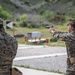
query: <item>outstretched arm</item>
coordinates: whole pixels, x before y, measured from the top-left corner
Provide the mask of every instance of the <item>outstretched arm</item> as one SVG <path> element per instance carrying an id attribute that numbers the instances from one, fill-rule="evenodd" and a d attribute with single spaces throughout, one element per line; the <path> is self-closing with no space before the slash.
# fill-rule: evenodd
<path id="1" fill-rule="evenodd" d="M 64 41 L 67 41 L 69 37 L 68 35 L 70 34 L 66 32 L 61 32 L 54 29 L 55 28 L 50 28 L 49 31 L 55 38 L 60 39 Z"/>

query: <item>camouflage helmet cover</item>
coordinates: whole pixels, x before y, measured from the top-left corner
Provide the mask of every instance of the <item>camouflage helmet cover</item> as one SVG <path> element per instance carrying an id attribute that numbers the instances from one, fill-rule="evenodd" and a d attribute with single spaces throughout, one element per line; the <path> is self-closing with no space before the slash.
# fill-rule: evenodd
<path id="1" fill-rule="evenodd" d="M 68 24 L 66 25 L 69 26 L 70 25 L 74 27 L 75 29 L 75 19 L 70 19 Z"/>
<path id="2" fill-rule="evenodd" d="M 3 28 L 3 20 L 4 19 L 0 18 L 0 28 Z"/>

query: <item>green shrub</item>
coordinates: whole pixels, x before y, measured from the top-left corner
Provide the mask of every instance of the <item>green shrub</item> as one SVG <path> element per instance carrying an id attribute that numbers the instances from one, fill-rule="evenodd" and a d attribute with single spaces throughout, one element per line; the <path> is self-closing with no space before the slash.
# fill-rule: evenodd
<path id="1" fill-rule="evenodd" d="M 25 21 L 27 17 L 27 14 L 23 14 L 23 15 L 17 18 L 17 19 L 15 20 L 20 22 L 21 21 Z"/>
<path id="2" fill-rule="evenodd" d="M 27 22 L 23 21 L 21 21 L 19 25 L 21 27 L 27 27 L 28 26 Z"/>
<path id="3" fill-rule="evenodd" d="M 0 6 L 0 18 L 7 19 L 11 17 L 11 15 Z"/>
<path id="4" fill-rule="evenodd" d="M 25 21 L 27 17 L 27 14 L 23 14 L 20 18 L 21 21 L 25 20 L 23 21 Z"/>
<path id="5" fill-rule="evenodd" d="M 42 10 L 41 10 L 40 14 L 42 14 L 45 18 L 50 19 L 53 17 L 53 12 L 51 12 L 47 10 L 46 11 Z"/>
<path id="6" fill-rule="evenodd" d="M 21 27 L 27 27 L 28 24 L 27 24 L 26 20 L 27 14 L 23 14 L 23 15 L 17 18 L 16 21 L 19 25 Z"/>
<path id="7" fill-rule="evenodd" d="M 30 2 L 29 1 L 25 1 L 24 3 L 29 6 L 30 6 Z"/>
<path id="8" fill-rule="evenodd" d="M 18 18 L 15 20 L 19 22 L 20 20 L 20 18 Z"/>
<path id="9" fill-rule="evenodd" d="M 44 11 L 43 9 L 39 11 L 40 15 L 43 15 L 45 11 L 45 9 Z"/>
<path id="10" fill-rule="evenodd" d="M 50 42 L 57 42 L 57 39 L 56 38 L 52 38 L 51 37 Z"/>

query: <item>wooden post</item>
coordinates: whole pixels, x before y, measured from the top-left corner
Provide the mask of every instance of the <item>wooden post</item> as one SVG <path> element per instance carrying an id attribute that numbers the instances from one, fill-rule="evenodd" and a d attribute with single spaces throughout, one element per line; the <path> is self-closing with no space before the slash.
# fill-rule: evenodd
<path id="1" fill-rule="evenodd" d="M 15 34 L 15 29 L 13 27 L 12 32 L 13 37 Z"/>

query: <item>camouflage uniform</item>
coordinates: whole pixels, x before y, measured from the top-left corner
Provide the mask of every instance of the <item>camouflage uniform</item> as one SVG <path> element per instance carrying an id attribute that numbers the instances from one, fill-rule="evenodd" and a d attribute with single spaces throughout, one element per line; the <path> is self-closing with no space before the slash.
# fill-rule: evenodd
<path id="1" fill-rule="evenodd" d="M 17 48 L 18 44 L 15 38 L 6 33 L 4 30 L 0 30 L 0 75 L 12 75 L 12 63 L 15 56 L 17 52 Z"/>
<path id="2" fill-rule="evenodd" d="M 53 36 L 58 39 L 63 39 L 61 40 L 65 41 L 66 47 L 68 58 L 75 58 L 75 31 L 73 31 L 69 33 L 61 32 L 55 32 L 54 31 Z M 74 70 L 75 72 L 75 63 L 74 63 L 70 64 L 70 65 L 71 66 L 67 65 L 66 75 L 75 75 Z"/>

